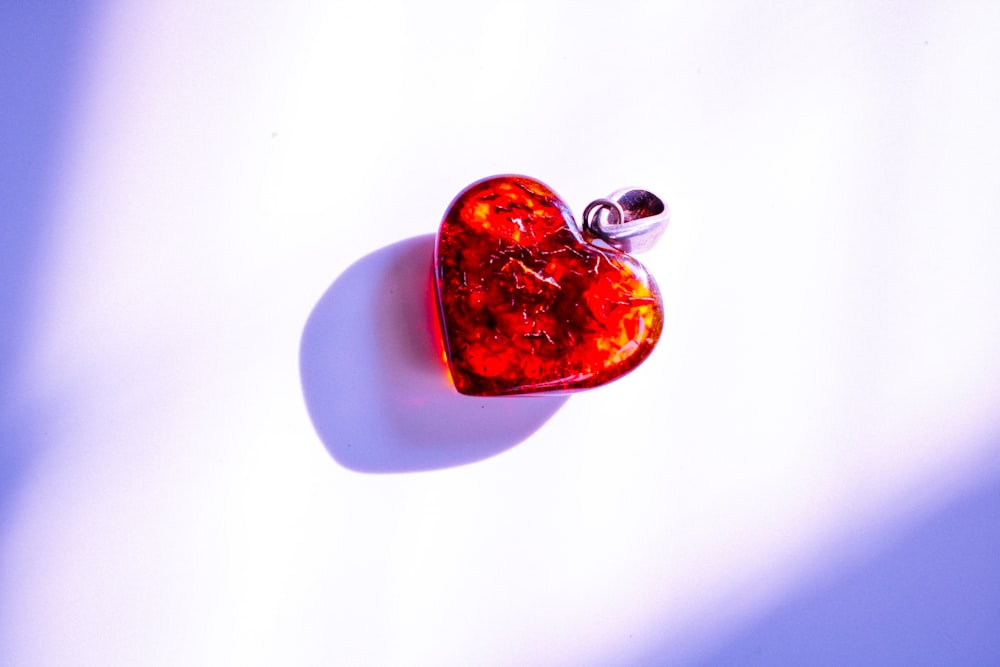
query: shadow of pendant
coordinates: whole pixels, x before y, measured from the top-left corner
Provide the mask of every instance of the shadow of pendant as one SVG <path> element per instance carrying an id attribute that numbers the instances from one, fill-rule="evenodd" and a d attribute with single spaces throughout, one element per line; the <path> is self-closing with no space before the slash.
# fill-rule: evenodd
<path id="1" fill-rule="evenodd" d="M 331 455 L 344 467 L 361 472 L 403 472 L 447 468 L 488 458 L 521 442 L 547 421 L 569 397 L 564 394 L 481 398 L 460 395 L 451 384 L 441 352 L 431 281 L 435 236 L 426 234 L 374 251 L 348 268 L 329 288 L 312 311 L 303 332 L 300 350 L 300 371 L 305 401 L 315 429 Z"/>

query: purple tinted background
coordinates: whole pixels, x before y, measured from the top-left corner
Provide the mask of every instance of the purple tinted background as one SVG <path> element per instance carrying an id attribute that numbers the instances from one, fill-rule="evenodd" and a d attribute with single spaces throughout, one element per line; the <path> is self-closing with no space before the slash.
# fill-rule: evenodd
<path id="1" fill-rule="evenodd" d="M 709 657 L 682 662 L 685 667 L 786 667 L 790 665 L 873 667 L 900 666 L 979 666 L 1000 665 L 1000 568 L 997 548 L 1000 543 L 1000 474 L 994 473 L 987 482 L 906 531 L 877 554 L 808 582 L 796 593 L 731 637 L 720 637 Z M 638 667 L 663 666 L 671 648 L 665 645 L 634 665 Z"/>
<path id="2" fill-rule="evenodd" d="M 18 402 L 20 368 L 38 276 L 45 269 L 42 254 L 47 236 L 57 232 L 49 211 L 51 194 L 58 171 L 60 152 L 71 119 L 69 102 L 73 91 L 79 54 L 91 8 L 90 2 L 59 2 L 42 0 L 38 2 L 0 2 L 0 566 L 3 561 L 2 547 L 13 499 L 42 442 L 44 419 L 38 408 L 26 411 Z"/>
<path id="3" fill-rule="evenodd" d="M 725 665 L 1000 665 L 1000 570 L 997 547 L 1000 542 L 1000 479 L 994 474 L 985 485 L 975 488 L 937 514 L 926 518 L 880 553 L 812 582 L 732 637 L 719 637 L 714 654 L 688 663 L 692 667 L 721 667 Z M 0 569 L 4 566 L 6 530 L 20 485 L 30 473 L 33 458 L 44 445 L 45 420 L 42 406 L 27 410 L 17 404 L 22 359 L 38 275 L 44 268 L 43 253 L 46 236 L 58 233 L 57 223 L 48 216 L 49 199 L 66 131 L 77 58 L 91 7 L 89 2 L 40 2 L 0 3 L 0 303 Z M 438 460 L 387 457 L 355 463 L 358 468 L 403 468 L 442 467 L 460 462 L 458 453 Z M 661 665 L 670 647 L 655 647 L 637 666 Z M 515 444 L 519 436 L 497 441 L 496 450 Z M 0 590 L 0 606 L 7 605 Z M 6 663 L 0 647 L 0 665 Z"/>

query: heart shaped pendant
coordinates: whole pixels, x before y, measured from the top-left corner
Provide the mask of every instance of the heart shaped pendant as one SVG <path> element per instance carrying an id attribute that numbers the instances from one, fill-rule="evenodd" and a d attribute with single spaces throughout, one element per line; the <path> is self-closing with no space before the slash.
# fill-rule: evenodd
<path id="1" fill-rule="evenodd" d="M 576 390 L 604 384 L 632 371 L 650 354 L 660 335 L 663 323 L 662 300 L 654 279 L 628 252 L 646 250 L 661 234 L 670 216 L 666 206 L 655 195 L 639 189 L 626 189 L 591 204 L 584 212 L 582 228 L 578 227 L 565 203 L 545 184 L 525 176 L 506 175 L 484 179 L 464 189 L 451 204 L 439 229 L 435 260 L 436 292 L 447 360 L 455 388 L 465 395 L 490 396 Z"/>

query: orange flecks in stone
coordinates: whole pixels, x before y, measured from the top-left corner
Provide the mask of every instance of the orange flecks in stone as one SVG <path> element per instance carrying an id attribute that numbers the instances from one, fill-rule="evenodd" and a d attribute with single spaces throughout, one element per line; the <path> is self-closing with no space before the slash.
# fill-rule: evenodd
<path id="1" fill-rule="evenodd" d="M 476 183 L 461 193 L 451 205 L 440 228 L 436 256 L 437 297 L 447 358 L 454 384 L 460 392 L 473 395 L 497 395 L 580 389 L 606 383 L 634 369 L 652 350 L 662 330 L 662 306 L 658 288 L 641 264 L 625 253 L 593 247 L 583 241 L 565 204 L 544 184 L 522 176 L 501 176 Z"/>

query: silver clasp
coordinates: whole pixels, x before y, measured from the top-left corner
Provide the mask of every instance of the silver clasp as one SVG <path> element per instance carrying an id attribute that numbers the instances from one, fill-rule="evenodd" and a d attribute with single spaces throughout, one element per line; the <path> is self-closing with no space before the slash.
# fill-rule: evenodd
<path id="1" fill-rule="evenodd" d="M 583 212 L 582 221 L 583 232 L 589 243 L 598 238 L 612 247 L 627 253 L 640 253 L 651 249 L 662 235 L 670 220 L 670 209 L 659 197 L 645 190 L 637 188 L 623 188 L 602 199 L 598 199 L 590 203 Z"/>

